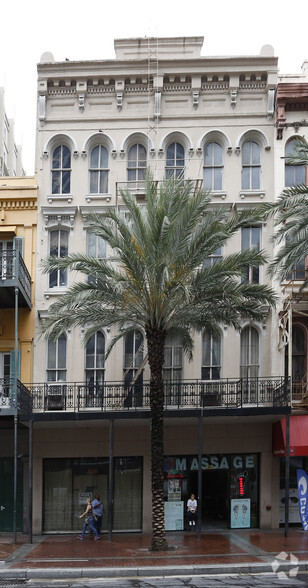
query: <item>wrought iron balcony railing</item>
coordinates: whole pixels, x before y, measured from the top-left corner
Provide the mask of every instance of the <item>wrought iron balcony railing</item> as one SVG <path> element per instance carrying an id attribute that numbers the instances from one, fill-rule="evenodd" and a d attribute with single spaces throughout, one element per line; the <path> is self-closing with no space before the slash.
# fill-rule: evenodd
<path id="1" fill-rule="evenodd" d="M 257 407 L 287 407 L 290 402 L 290 378 L 278 377 L 270 377 L 268 378 L 230 379 L 199 381 L 201 380 L 173 382 L 165 383 L 164 404 L 165 410 L 181 410 L 219 407 L 227 409 Z M 107 382 L 103 384 L 96 384 L 61 382 L 57 383 L 40 383 L 26 386 L 31 393 L 33 412 L 62 411 L 76 412 L 99 411 L 127 411 L 150 410 L 150 386 L 148 382 L 142 384 L 136 383 L 131 386 L 124 385 L 123 382 Z"/>
<path id="2" fill-rule="evenodd" d="M 0 379 L 0 411 L 3 415 L 14 412 L 17 412 L 21 415 L 28 415 L 32 413 L 32 397 L 30 391 L 18 379 L 17 381 L 13 378 L 6 377 Z"/>
<path id="3" fill-rule="evenodd" d="M 31 278 L 24 261 L 19 251 L 14 250 L 12 251 L 2 251 L 0 254 L 0 288 L 6 287 L 7 288 L 17 285 L 29 307 L 31 304 Z M 13 297 L 12 304 L 13 305 L 14 298 Z M 1 297 L 1 290 L 0 295 Z"/>

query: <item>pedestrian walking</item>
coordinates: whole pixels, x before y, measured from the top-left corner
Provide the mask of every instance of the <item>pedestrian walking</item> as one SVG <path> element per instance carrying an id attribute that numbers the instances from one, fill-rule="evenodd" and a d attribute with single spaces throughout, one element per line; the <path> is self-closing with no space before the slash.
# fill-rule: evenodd
<path id="1" fill-rule="evenodd" d="M 92 530 L 95 535 L 94 540 L 98 540 L 101 538 L 100 537 L 97 533 L 95 525 L 95 521 L 96 517 L 93 511 L 90 498 L 88 498 L 86 502 L 86 507 L 85 512 L 81 514 L 79 518 L 85 518 L 82 533 L 78 537 L 79 540 L 83 540 L 86 532 L 87 526 L 89 525 L 91 530 Z"/>
<path id="2" fill-rule="evenodd" d="M 100 536 L 101 530 L 102 519 L 103 509 L 103 504 L 100 498 L 100 494 L 95 494 L 94 500 L 92 502 L 92 509 L 94 514 L 96 518 L 95 522 L 96 534 L 96 535 Z"/>

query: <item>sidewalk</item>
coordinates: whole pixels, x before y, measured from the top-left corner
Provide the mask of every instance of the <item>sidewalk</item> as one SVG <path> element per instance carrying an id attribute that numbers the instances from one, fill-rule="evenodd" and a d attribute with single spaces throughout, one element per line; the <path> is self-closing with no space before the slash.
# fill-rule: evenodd
<path id="1" fill-rule="evenodd" d="M 308 533 L 298 528 L 289 530 L 289 538 L 284 538 L 284 529 L 266 531 L 254 530 L 218 531 L 204 532 L 199 541 L 195 533 L 181 532 L 167 532 L 168 543 L 172 549 L 166 552 L 150 552 L 151 536 L 142 534 L 114 534 L 110 543 L 107 535 L 102 535 L 101 541 L 95 542 L 87 535 L 83 541 L 79 541 L 76 535 L 48 535 L 34 537 L 33 544 L 27 543 L 27 535 L 18 535 L 17 545 L 13 545 L 11 535 L 0 535 L 0 581 L 4 578 L 62 578 L 173 575 L 187 575 L 216 573 L 244 573 L 273 572 L 272 563 L 276 560 L 280 571 L 286 571 L 297 566 L 302 570 L 308 570 Z M 276 559 L 281 552 L 286 552 L 285 559 Z"/>

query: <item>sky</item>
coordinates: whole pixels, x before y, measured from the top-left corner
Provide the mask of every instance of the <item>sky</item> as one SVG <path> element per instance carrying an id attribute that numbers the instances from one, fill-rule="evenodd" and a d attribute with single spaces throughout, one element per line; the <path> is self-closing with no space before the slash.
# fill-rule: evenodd
<path id="1" fill-rule="evenodd" d="M 1 8 L 0 59 L 0 87 L 5 87 L 5 107 L 8 117 L 15 119 L 15 142 L 23 147 L 22 161 L 27 175 L 34 174 L 35 133 L 36 125 L 36 95 L 37 65 L 42 54 L 47 51 L 52 53 L 56 61 L 74 60 L 97 60 L 114 58 L 114 38 L 184 36 L 204 36 L 202 56 L 258 55 L 262 46 L 268 44 L 273 46 L 275 56 L 279 57 L 279 73 L 300 73 L 303 61 L 308 59 L 308 43 L 305 29 L 308 18 L 308 0 L 296 0 L 293 5 L 267 0 L 260 0 L 250 3 L 245 0 L 222 0 L 214 2 L 207 0 L 151 0 L 69 0 L 53 0 L 50 4 L 37 0 L 5 0 Z"/>

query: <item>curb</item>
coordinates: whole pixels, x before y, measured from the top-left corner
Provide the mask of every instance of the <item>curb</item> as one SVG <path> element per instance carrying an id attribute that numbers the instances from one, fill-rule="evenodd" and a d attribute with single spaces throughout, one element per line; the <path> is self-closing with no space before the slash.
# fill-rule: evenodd
<path id="1" fill-rule="evenodd" d="M 32 569 L 12 568 L 0 569 L 0 580 L 5 579 L 42 579 L 53 578 L 53 579 L 92 578 L 129 577 L 183 576 L 233 574 L 254 574 L 267 573 L 276 576 L 277 572 L 274 573 L 271 564 L 265 563 L 245 564 L 227 564 L 221 565 L 213 564 L 188 566 L 190 565 L 176 566 L 123 567 L 71 568 L 40 568 Z M 287 572 L 297 567 L 304 571 L 308 571 L 308 561 L 302 561 L 295 565 L 288 562 L 282 562 L 279 567 L 279 572 Z"/>

